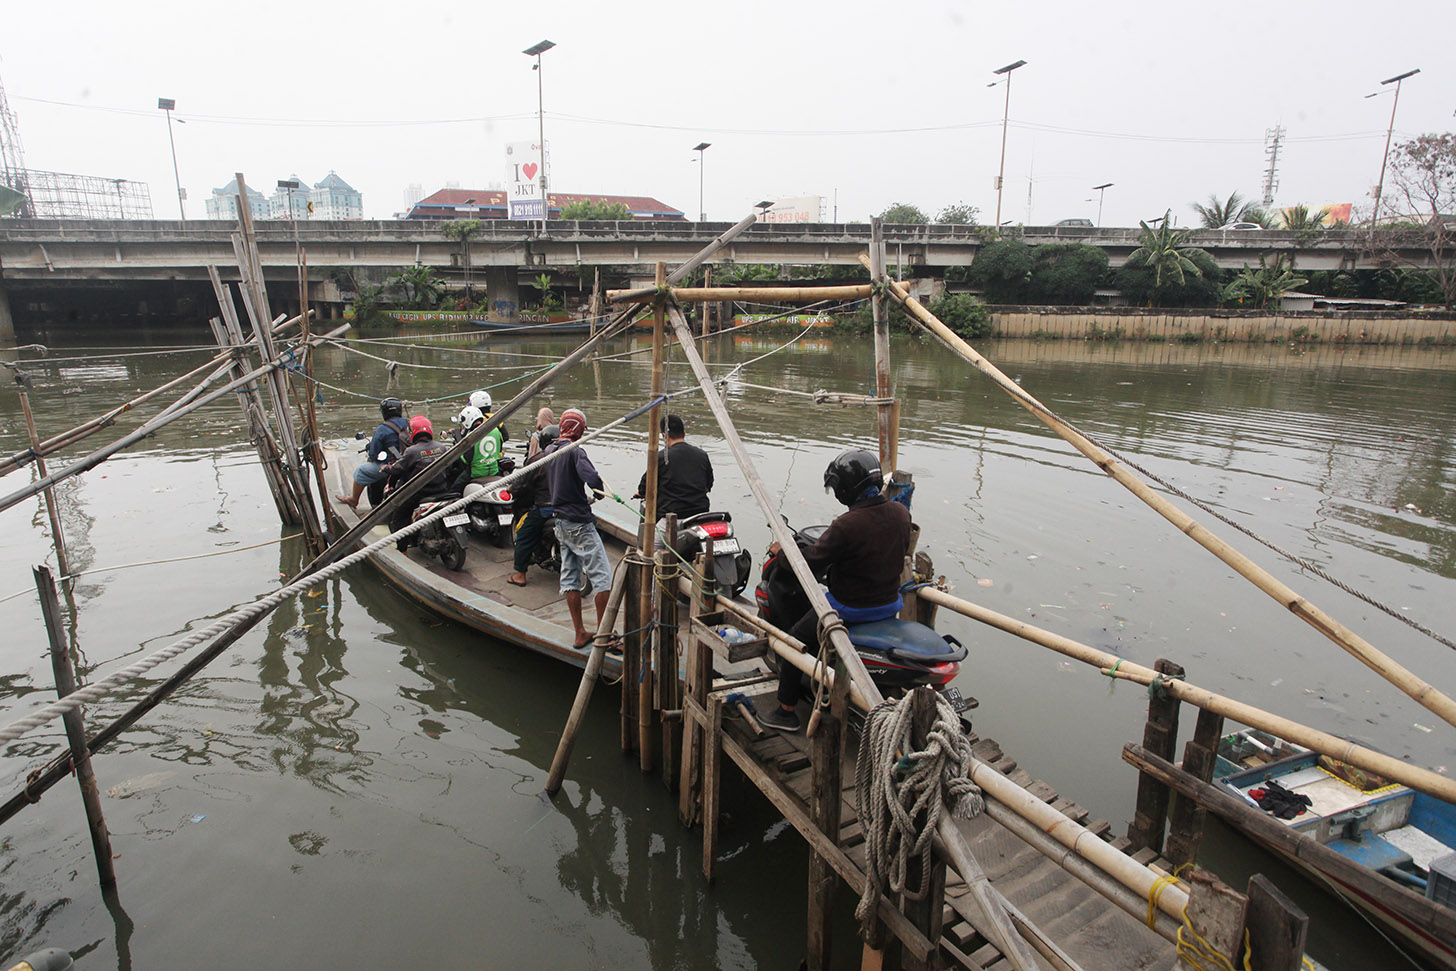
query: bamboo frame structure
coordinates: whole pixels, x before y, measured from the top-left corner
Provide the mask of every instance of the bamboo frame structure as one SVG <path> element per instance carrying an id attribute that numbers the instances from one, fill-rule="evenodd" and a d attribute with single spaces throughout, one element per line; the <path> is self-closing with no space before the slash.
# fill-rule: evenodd
<path id="1" fill-rule="evenodd" d="M 1158 494 L 1104 450 L 1063 421 L 960 338 L 910 294 L 907 287 L 897 281 L 881 280 L 907 311 L 946 346 L 981 371 L 1042 422 L 1155 511 L 1296 616 L 1446 722 L 1456 727 L 1456 701 L 1419 677 L 1269 573 Z"/>

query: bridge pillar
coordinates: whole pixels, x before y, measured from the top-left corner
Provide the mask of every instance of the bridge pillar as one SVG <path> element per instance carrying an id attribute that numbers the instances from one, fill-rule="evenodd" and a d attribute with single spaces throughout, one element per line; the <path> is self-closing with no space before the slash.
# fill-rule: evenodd
<path id="1" fill-rule="evenodd" d="M 519 318 L 519 290 L 516 268 L 512 266 L 496 267 L 485 267 L 485 276 L 489 319 L 511 323 Z"/>
<path id="2" fill-rule="evenodd" d="M 14 342 L 15 334 L 13 318 L 7 292 L 4 288 L 0 286 L 0 341 Z"/>

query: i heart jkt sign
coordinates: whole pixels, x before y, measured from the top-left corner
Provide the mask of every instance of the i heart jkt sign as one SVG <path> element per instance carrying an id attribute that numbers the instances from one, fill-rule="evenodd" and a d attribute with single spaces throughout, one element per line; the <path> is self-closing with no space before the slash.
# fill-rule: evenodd
<path id="1" fill-rule="evenodd" d="M 506 181 L 508 209 L 508 218 L 512 220 L 545 220 L 546 214 L 541 191 L 541 179 L 544 174 L 545 158 L 540 142 L 535 141 L 510 142 L 506 146 Z"/>

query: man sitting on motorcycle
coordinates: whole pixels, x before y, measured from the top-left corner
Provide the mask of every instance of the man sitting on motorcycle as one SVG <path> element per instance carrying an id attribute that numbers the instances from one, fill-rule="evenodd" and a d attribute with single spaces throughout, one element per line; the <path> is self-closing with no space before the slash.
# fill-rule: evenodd
<path id="1" fill-rule="evenodd" d="M 836 518 L 814 544 L 803 549 L 803 555 L 816 576 L 827 574 L 829 604 L 847 624 L 866 623 L 895 616 L 904 605 L 899 592 L 904 559 L 909 549 L 912 529 L 908 509 L 882 495 L 883 477 L 876 455 L 859 448 L 841 453 L 825 468 L 824 485 L 848 510 Z M 802 672 L 781 659 L 776 707 L 759 717 L 760 723 L 779 730 L 796 732 L 800 726 L 796 710 L 802 687 Z M 819 648 L 817 614 L 811 608 L 789 631 L 812 652 Z M 770 545 L 770 556 L 781 552 L 777 542 Z"/>
<path id="2" fill-rule="evenodd" d="M 337 501 L 356 509 L 360 498 L 369 485 L 382 484 L 386 477 L 385 465 L 401 456 L 406 446 L 401 437 L 407 434 L 408 424 L 402 416 L 403 404 L 399 399 L 391 397 L 382 400 L 380 404 L 382 422 L 375 430 L 366 449 L 366 460 L 355 469 L 351 495 L 336 495 Z M 371 492 L 371 502 L 376 498 L 376 493 Z"/>
<path id="3" fill-rule="evenodd" d="M 449 444 L 434 439 L 432 425 L 428 418 L 418 414 L 409 420 L 408 429 L 411 443 L 404 453 L 389 469 L 388 478 L 391 488 L 397 488 L 427 467 L 450 448 Z M 439 498 L 452 493 L 455 471 L 459 469 L 459 462 L 452 462 L 449 466 L 433 475 L 425 485 L 396 509 L 390 524 L 391 531 L 396 531 L 409 524 L 414 509 L 423 501 Z M 400 541 L 399 548 L 402 553 L 407 546 L 408 541 Z"/>
<path id="4" fill-rule="evenodd" d="M 515 515 L 513 527 L 514 562 L 515 573 L 507 577 L 507 582 L 516 586 L 527 586 L 526 570 L 541 539 L 546 521 L 553 515 L 550 492 L 542 469 L 522 475 L 512 489 L 513 511 Z M 531 466 L 559 436 L 559 426 L 552 424 L 533 434 L 532 441 L 539 445 L 538 450 L 526 458 L 524 466 Z"/>
<path id="5" fill-rule="evenodd" d="M 468 482 L 492 480 L 514 468 L 512 463 L 508 469 L 501 468 L 502 461 L 509 463 L 513 461 L 502 456 L 504 427 L 497 427 L 489 432 L 473 445 L 463 458 L 465 468 L 455 483 L 456 488 L 463 488 Z M 458 435 L 462 437 L 487 419 L 487 415 L 474 405 L 467 405 L 458 415 Z"/>
<path id="6" fill-rule="evenodd" d="M 671 413 L 663 419 L 662 426 L 666 439 L 665 447 L 660 450 L 657 457 L 658 469 L 656 514 L 659 521 L 659 540 L 662 536 L 661 521 L 669 514 L 676 514 L 680 520 L 709 511 L 708 493 L 713 487 L 714 479 L 711 461 L 703 450 L 686 442 L 684 424 L 680 416 Z M 646 475 L 644 474 L 633 498 L 642 498 L 646 491 Z"/>

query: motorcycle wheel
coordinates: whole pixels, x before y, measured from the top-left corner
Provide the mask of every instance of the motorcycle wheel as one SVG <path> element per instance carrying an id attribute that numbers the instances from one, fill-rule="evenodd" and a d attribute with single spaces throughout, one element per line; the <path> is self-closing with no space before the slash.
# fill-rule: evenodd
<path id="1" fill-rule="evenodd" d="M 458 571 L 463 567 L 466 557 L 466 549 L 452 535 L 446 542 L 442 555 L 442 560 L 447 569 Z"/>
<path id="2" fill-rule="evenodd" d="M 502 525 L 496 520 L 490 538 L 494 546 L 498 548 L 504 548 L 512 544 L 513 536 L 511 527 Z"/>

